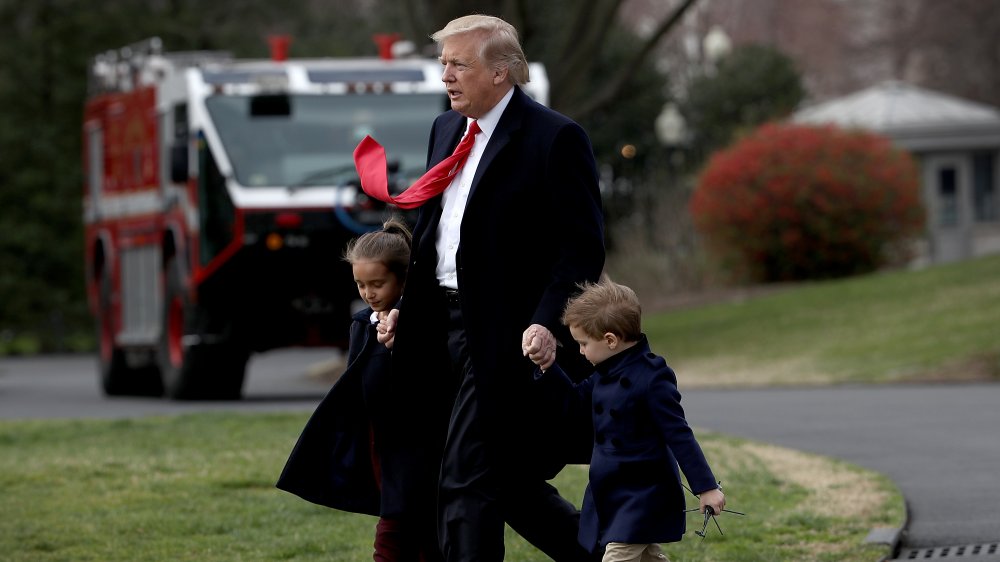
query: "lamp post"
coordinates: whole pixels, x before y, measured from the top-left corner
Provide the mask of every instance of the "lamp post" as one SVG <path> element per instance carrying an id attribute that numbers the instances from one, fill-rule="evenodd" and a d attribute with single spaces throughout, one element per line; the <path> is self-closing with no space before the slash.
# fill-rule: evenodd
<path id="1" fill-rule="evenodd" d="M 718 61 L 732 51 L 732 41 L 726 32 L 719 25 L 714 25 L 705 36 L 702 42 L 702 47 L 706 62 L 714 68 Z"/>

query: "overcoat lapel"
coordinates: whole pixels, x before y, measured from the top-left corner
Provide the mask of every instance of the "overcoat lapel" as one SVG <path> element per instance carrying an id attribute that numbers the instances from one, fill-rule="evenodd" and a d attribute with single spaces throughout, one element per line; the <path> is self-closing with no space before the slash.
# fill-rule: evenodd
<path id="1" fill-rule="evenodd" d="M 494 160 L 510 141 L 515 132 L 521 128 L 526 96 L 520 88 L 515 86 L 514 94 L 498 123 L 477 166 L 470 191 L 469 200 L 473 200 L 481 179 Z M 467 119 L 463 116 L 456 113 L 454 118 L 443 123 L 440 138 L 449 142 L 436 142 L 428 162 L 429 169 L 450 155 L 460 141 L 466 127 Z M 432 227 L 425 230 L 425 238 L 436 234 L 441 211 L 441 194 L 425 204 L 434 205 L 432 215 L 428 224 Z M 418 247 L 431 242 L 428 240 L 419 240 Z"/>
<path id="2" fill-rule="evenodd" d="M 480 160 L 470 189 L 469 200 L 473 200 L 481 179 L 496 157 L 509 142 L 513 133 L 521 128 L 522 111 L 525 100 L 522 99 L 523 93 L 518 86 L 514 86 L 515 92 L 499 121 Z"/>
<path id="3" fill-rule="evenodd" d="M 455 118 L 445 121 L 443 119 L 439 137 L 442 141 L 436 141 L 430 150 L 427 165 L 428 170 L 452 154 L 460 141 L 465 128 L 466 118 L 456 113 Z M 434 247 L 438 223 L 442 212 L 442 206 L 441 202 L 443 195 L 438 195 L 427 201 L 423 206 L 430 215 L 427 223 L 430 227 L 424 230 L 422 238 L 416 241 L 415 248 Z"/>
<path id="4" fill-rule="evenodd" d="M 441 133 L 441 139 L 448 142 L 438 142 L 431 157 L 431 160 L 428 164 L 428 170 L 452 154 L 460 141 L 467 121 L 465 117 L 456 113 L 456 118 L 445 124 Z"/>

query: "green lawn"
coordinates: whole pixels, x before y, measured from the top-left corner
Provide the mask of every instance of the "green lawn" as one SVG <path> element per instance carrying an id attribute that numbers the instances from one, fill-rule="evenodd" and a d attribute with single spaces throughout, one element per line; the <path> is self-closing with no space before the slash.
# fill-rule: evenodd
<path id="1" fill-rule="evenodd" d="M 308 414 L 294 414 L 206 414 L 113 421 L 10 421 L 0 423 L 0 487 L 3 491 L 3 515 L 0 519 L 0 558 L 6 561 L 140 562 L 147 561 L 370 561 L 375 519 L 317 507 L 272 487 Z M 673 560 L 786 560 L 875 561 L 888 554 L 887 546 L 862 544 L 869 530 L 876 526 L 901 527 L 904 515 L 902 498 L 892 484 L 876 474 L 824 458 L 710 434 L 701 434 L 701 441 L 727 491 L 730 508 L 747 512 L 745 519 L 725 514 L 720 520 L 725 536 L 715 531 L 702 540 L 691 533 L 700 526 L 700 516 L 691 515 L 688 537 L 665 548 Z M 586 479 L 585 467 L 569 466 L 555 482 L 578 505 Z M 518 537 L 509 534 L 507 560 L 514 562 L 546 559 Z"/>
<path id="2" fill-rule="evenodd" d="M 0 559 L 13 561 L 358 561 L 370 559 L 374 519 L 313 506 L 272 486 L 308 414 L 212 414 L 113 421 L 13 421 L 0 423 L 0 487 L 3 491 L 3 515 L 0 519 Z M 648 315 L 644 327 L 654 349 L 665 355 L 678 373 L 682 386 L 865 383 L 919 380 L 1000 379 L 1000 256 L 908 272 L 891 272 L 843 280 L 804 284 L 752 299 Z M 698 433 L 714 469 L 725 484 L 730 508 L 749 513 L 745 518 L 727 515 L 720 519 L 726 536 L 713 532 L 704 540 L 693 535 L 701 517 L 692 514 L 686 539 L 664 548 L 673 560 L 790 560 L 875 561 L 888 554 L 887 546 L 862 544 L 865 536 L 874 527 L 901 527 L 904 516 L 903 500 L 894 485 L 882 476 L 830 459 L 713 434 Z M 555 481 L 567 497 L 578 504 L 587 478 L 585 468 L 571 465 Z M 510 532 L 507 560 L 514 562 L 546 559 Z"/>
<path id="3" fill-rule="evenodd" d="M 752 299 L 648 315 L 643 326 L 655 351 L 664 354 L 678 373 L 682 386 L 862 383 L 875 383 L 927 379 L 1000 379 L 1000 255 L 916 271 L 899 271 L 834 281 L 810 283 Z"/>

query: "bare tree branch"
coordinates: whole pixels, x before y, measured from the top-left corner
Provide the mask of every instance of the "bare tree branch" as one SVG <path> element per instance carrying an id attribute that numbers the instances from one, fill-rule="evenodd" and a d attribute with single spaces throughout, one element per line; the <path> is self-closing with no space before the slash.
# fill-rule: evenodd
<path id="1" fill-rule="evenodd" d="M 403 0 L 402 7 L 403 21 L 407 23 L 406 35 L 410 37 L 417 45 L 420 49 L 427 41 L 428 34 L 433 32 L 429 28 L 430 26 L 426 20 L 427 11 L 419 0 Z"/>
<path id="2" fill-rule="evenodd" d="M 685 0 L 676 7 L 671 15 L 661 22 L 655 31 L 627 65 L 623 66 L 621 70 L 595 95 L 587 99 L 577 107 L 566 111 L 577 117 L 591 113 L 610 105 L 627 85 L 629 81 L 663 37 L 678 24 L 684 14 L 694 5 L 697 0 Z"/>
<path id="3" fill-rule="evenodd" d="M 581 2 L 570 33 L 566 37 L 561 59 L 564 63 L 551 69 L 553 88 L 551 94 L 553 107 L 568 106 L 573 92 L 578 92 L 586 80 L 600 51 L 604 44 L 610 27 L 607 22 L 612 22 L 621 4 L 621 0 L 602 1 L 596 0 L 589 2 Z"/>
<path id="4" fill-rule="evenodd" d="M 502 2 L 502 11 L 494 15 L 503 18 L 514 26 L 520 32 L 522 46 L 529 34 L 527 27 L 527 18 L 528 8 L 524 0 L 506 0 Z"/>

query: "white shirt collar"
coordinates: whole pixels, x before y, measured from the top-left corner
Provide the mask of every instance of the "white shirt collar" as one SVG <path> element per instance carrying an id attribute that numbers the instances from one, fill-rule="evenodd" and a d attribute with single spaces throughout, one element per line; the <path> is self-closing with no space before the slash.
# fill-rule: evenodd
<path id="1" fill-rule="evenodd" d="M 513 96 L 514 88 L 513 85 L 496 105 L 476 120 L 481 131 L 484 136 L 483 138 L 488 141 L 491 137 L 503 113 Z M 466 130 L 474 119 L 467 117 Z"/>

